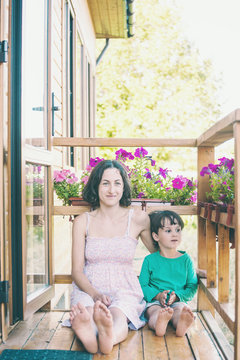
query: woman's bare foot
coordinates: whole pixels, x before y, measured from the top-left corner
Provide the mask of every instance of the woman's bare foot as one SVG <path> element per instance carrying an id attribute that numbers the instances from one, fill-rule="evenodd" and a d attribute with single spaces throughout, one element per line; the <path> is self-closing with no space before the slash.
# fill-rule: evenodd
<path id="1" fill-rule="evenodd" d="M 113 345 L 113 321 L 111 313 L 109 309 L 102 302 L 98 301 L 95 302 L 94 309 L 93 318 L 98 329 L 98 337 L 99 347 L 100 351 L 104 354 L 108 354 L 112 351 Z"/>
<path id="2" fill-rule="evenodd" d="M 190 327 L 194 321 L 194 315 L 190 308 L 186 306 L 185 305 L 182 309 L 180 317 L 177 324 L 176 331 L 176 336 L 180 336 L 181 337 L 185 335 L 187 331 Z"/>
<path id="3" fill-rule="evenodd" d="M 95 331 L 91 317 L 89 313 L 84 306 L 79 303 L 78 304 L 73 306 L 70 313 L 70 320 L 72 328 L 74 331 L 76 335 L 81 341 L 88 352 L 92 353 L 96 353 L 98 351 L 98 347 L 96 335 L 96 331 Z"/>
<path id="4" fill-rule="evenodd" d="M 157 336 L 161 336 L 160 337 L 165 335 L 166 330 L 169 320 L 172 318 L 173 314 L 173 309 L 169 307 L 165 307 L 167 308 L 160 308 L 159 311 L 155 326 L 155 331 Z"/>

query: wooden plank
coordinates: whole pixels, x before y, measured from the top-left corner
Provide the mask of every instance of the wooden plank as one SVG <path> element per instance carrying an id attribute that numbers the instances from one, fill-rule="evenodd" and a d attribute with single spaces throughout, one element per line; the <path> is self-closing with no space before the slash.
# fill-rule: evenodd
<path id="1" fill-rule="evenodd" d="M 234 309 L 232 304 L 230 303 L 219 303 L 218 298 L 218 292 L 217 288 L 207 288 L 207 283 L 206 279 L 200 279 L 199 282 L 199 289 L 201 289 L 207 297 L 208 299 L 219 314 L 222 318 L 231 331 L 234 333 L 235 324 L 234 321 L 235 316 L 234 315 Z"/>
<path id="2" fill-rule="evenodd" d="M 136 360 L 144 360 L 143 354 L 142 339 L 142 332 L 140 331 L 129 331 L 128 336 L 126 340 L 120 343 L 120 349 L 119 360 L 133 359 Z"/>
<path id="3" fill-rule="evenodd" d="M 5 349 L 13 348 L 18 349 L 22 348 L 26 342 L 29 337 L 30 337 L 41 320 L 45 317 L 45 313 L 38 312 L 33 315 L 29 320 L 19 322 L 16 326 L 10 333 L 7 339 L 4 344 L 0 345 L 0 353 Z"/>
<path id="4" fill-rule="evenodd" d="M 218 300 L 220 303 L 224 303 L 229 301 L 229 252 L 230 254 L 229 245 L 229 229 L 222 225 L 218 225 Z"/>
<path id="5" fill-rule="evenodd" d="M 212 223 L 212 222 L 207 220 L 206 223 L 206 237 L 207 257 L 207 287 L 216 287 L 216 224 Z"/>
<path id="6" fill-rule="evenodd" d="M 62 327 L 60 321 L 55 332 L 52 337 L 48 346 L 48 349 L 66 350 L 70 350 L 71 347 L 73 343 L 75 335 L 72 329 L 68 327 Z M 69 318 L 69 312 L 66 312 L 61 320 L 62 321 Z"/>
<path id="7" fill-rule="evenodd" d="M 215 359 L 219 359 L 220 357 L 216 348 L 209 335 L 209 334 L 203 325 L 198 316 L 197 314 L 194 325 L 189 329 L 187 336 L 191 347 L 194 353 L 195 358 L 198 360 L 205 359 L 209 359 L 213 360 Z"/>
<path id="8" fill-rule="evenodd" d="M 148 325 L 147 325 L 142 329 L 143 342 L 144 360 L 167 360 L 169 359 L 166 345 L 164 337 L 159 337 L 155 335 L 153 331 L 149 329 Z"/>
<path id="9" fill-rule="evenodd" d="M 94 360 L 118 360 L 119 358 L 119 344 L 118 344 L 114 346 L 112 352 L 110 354 L 106 355 L 104 355 L 100 353 L 94 354 L 93 359 Z"/>
<path id="10" fill-rule="evenodd" d="M 197 213 L 197 207 L 194 205 L 178 206 L 162 205 L 159 203 L 154 205 L 152 204 L 147 204 L 146 209 L 147 213 L 150 213 L 151 211 L 160 210 L 171 210 L 176 212 L 181 215 L 196 215 Z M 54 206 L 53 209 L 53 215 L 62 215 L 60 216 L 69 215 L 77 215 L 90 211 L 90 206 Z M 129 209 L 139 207 L 141 208 L 141 203 L 137 203 L 139 204 L 129 206 Z"/>
<path id="11" fill-rule="evenodd" d="M 192 352 L 189 346 L 187 337 L 186 336 L 182 337 L 177 337 L 176 334 L 175 330 L 170 324 L 167 329 L 167 332 L 165 336 L 168 351 L 169 357 L 169 359 L 187 360 L 194 359 L 193 353 Z"/>
<path id="12" fill-rule="evenodd" d="M 70 284 L 72 283 L 72 279 L 71 274 L 55 274 L 54 277 L 54 284 Z"/>
<path id="13" fill-rule="evenodd" d="M 48 312 L 42 320 L 38 325 L 33 333 L 26 342 L 23 347 L 25 349 L 43 349 L 47 348 L 49 343 L 59 324 L 63 316 L 63 312 Z"/>
<path id="14" fill-rule="evenodd" d="M 155 138 L 151 139 L 141 138 L 143 139 L 135 138 L 89 138 L 85 137 L 85 138 L 76 137 L 72 138 L 68 137 L 53 137 L 52 140 L 52 146 L 67 146 L 76 147 L 74 146 L 83 147 L 143 147 L 196 147 L 196 139 L 159 139 Z"/>
<path id="15" fill-rule="evenodd" d="M 233 136 L 233 124 L 236 122 L 240 121 L 240 109 L 236 109 L 236 110 L 232 112 L 212 126 L 212 127 L 202 134 L 197 140 L 197 145 L 198 147 L 207 146 L 216 146 L 221 144 L 228 140 L 230 140 Z"/>
<path id="16" fill-rule="evenodd" d="M 226 359 L 231 360 L 235 357 L 234 356 L 233 346 L 230 345 L 214 318 L 212 317 L 211 313 L 207 311 L 203 311 L 202 313 L 203 317 L 207 324 L 207 325 L 211 332 L 219 347 L 224 355 Z M 211 355 L 209 358 L 213 359 L 212 358 Z"/>
<path id="17" fill-rule="evenodd" d="M 235 154 L 234 178 L 235 182 L 235 214 L 236 218 L 235 227 L 235 242 L 236 246 L 235 253 L 235 334 L 235 352 L 234 356 L 235 360 L 240 359 L 240 124 L 236 123 L 234 126 L 234 132 Z"/>

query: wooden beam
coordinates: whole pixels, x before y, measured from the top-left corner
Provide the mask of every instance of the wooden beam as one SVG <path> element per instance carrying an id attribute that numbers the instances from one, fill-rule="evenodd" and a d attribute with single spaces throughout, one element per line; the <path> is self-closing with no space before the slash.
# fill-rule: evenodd
<path id="1" fill-rule="evenodd" d="M 205 294 L 210 302 L 222 318 L 233 334 L 235 332 L 234 311 L 233 307 L 231 303 L 225 303 L 223 304 L 219 303 L 218 298 L 218 292 L 216 288 L 207 288 L 207 280 L 205 279 L 200 279 L 199 282 L 199 289 L 201 289 Z"/>
<path id="2" fill-rule="evenodd" d="M 216 146 L 221 144 L 228 140 L 232 139 L 233 137 L 233 124 L 240 121 L 240 109 L 236 109 L 236 110 L 229 114 L 221 120 L 219 121 L 215 124 L 209 129 L 200 136 L 197 140 L 197 146 L 200 147 L 205 146 Z"/>
<path id="3" fill-rule="evenodd" d="M 183 206 L 171 206 L 158 204 L 158 205 L 147 204 L 146 209 L 147 213 L 150 213 L 151 211 L 158 210 L 171 210 L 176 212 L 181 215 L 196 215 L 197 213 L 197 208 L 195 205 Z M 53 215 L 72 216 L 81 214 L 85 212 L 90 211 L 90 207 L 88 206 L 54 206 L 53 211 Z M 136 206 L 141 207 L 141 203 L 138 203 L 140 204 L 130 206 L 129 209 L 132 208 L 136 208 Z"/>
<path id="4" fill-rule="evenodd" d="M 88 147 L 149 147 L 196 147 L 196 139 L 150 139 L 142 138 L 144 139 L 136 138 L 81 138 L 73 137 L 75 138 L 65 137 L 53 137 L 52 140 L 52 145 L 55 146 Z"/>

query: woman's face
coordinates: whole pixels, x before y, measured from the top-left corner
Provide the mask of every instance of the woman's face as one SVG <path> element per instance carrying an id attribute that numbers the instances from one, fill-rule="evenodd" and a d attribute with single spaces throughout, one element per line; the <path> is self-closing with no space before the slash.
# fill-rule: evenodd
<path id="1" fill-rule="evenodd" d="M 118 204 L 122 198 L 124 186 L 122 177 L 118 169 L 114 168 L 109 168 L 104 171 L 103 174 L 98 190 L 99 194 L 99 199 L 100 203 L 102 203 L 106 205 L 111 206 Z"/>

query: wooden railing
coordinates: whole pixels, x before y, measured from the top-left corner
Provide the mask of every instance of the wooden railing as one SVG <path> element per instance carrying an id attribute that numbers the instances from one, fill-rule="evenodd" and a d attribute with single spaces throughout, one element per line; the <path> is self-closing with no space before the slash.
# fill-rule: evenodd
<path id="1" fill-rule="evenodd" d="M 226 215 L 221 215 L 218 225 L 218 242 L 216 242 L 216 225 L 213 217 L 209 220 L 204 218 L 202 212 L 198 217 L 198 267 L 207 270 L 207 279 L 201 279 L 198 294 L 198 311 L 210 310 L 214 316 L 216 310 L 229 328 L 234 334 L 235 338 L 234 351 L 234 359 L 240 359 L 240 257 L 240 147 L 240 109 L 237 109 L 214 125 L 197 139 L 122 139 L 112 138 L 108 139 L 90 138 L 53 138 L 53 146 L 84 147 L 137 147 L 141 146 L 150 147 L 190 147 L 197 148 L 197 172 L 199 174 L 202 167 L 214 162 L 214 157 L 215 147 L 233 138 L 234 139 L 235 159 L 235 214 L 232 222 L 228 227 L 226 224 Z M 236 265 L 235 272 L 235 307 L 229 303 L 229 228 L 235 228 L 235 261 Z M 76 215 L 86 211 L 89 208 L 79 207 L 63 207 L 55 206 L 52 212 L 53 215 Z M 206 193 L 209 189 L 209 185 L 208 178 L 198 176 L 198 198 L 201 202 L 206 200 Z M 175 207 L 171 206 L 171 209 L 183 215 L 189 214 L 196 215 L 197 213 L 196 207 L 192 206 L 183 206 Z M 55 275 L 55 283 L 69 283 L 70 279 L 70 275 L 61 275 Z M 218 247 L 218 262 L 216 261 L 217 245 Z M 146 210 L 151 211 L 150 205 Z M 155 210 L 162 207 L 154 207 Z M 164 205 L 164 209 L 168 208 Z"/>

